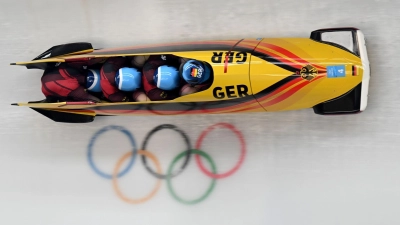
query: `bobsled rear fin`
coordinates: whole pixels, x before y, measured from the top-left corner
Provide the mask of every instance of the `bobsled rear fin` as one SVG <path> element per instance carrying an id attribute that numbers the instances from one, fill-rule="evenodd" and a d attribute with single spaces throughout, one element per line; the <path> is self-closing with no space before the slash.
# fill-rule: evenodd
<path id="1" fill-rule="evenodd" d="M 66 61 L 63 59 L 51 58 L 53 59 L 43 59 L 30 61 L 26 62 L 22 62 L 10 63 L 10 65 L 24 66 L 28 69 L 40 69 L 44 70 L 50 65 L 54 65 L 57 63 L 61 63 Z"/>
<path id="2" fill-rule="evenodd" d="M 310 39 L 339 48 L 352 53 L 360 58 L 360 51 L 358 47 L 358 38 L 357 34 L 358 28 L 345 27 L 343 28 L 329 28 L 316 30 L 311 32 Z"/>
<path id="3" fill-rule="evenodd" d="M 24 62 L 10 63 L 10 65 L 19 65 L 26 66 L 27 69 L 40 69 L 44 70 L 48 67 L 57 64 L 55 63 L 65 62 L 65 60 L 61 58 L 54 58 L 56 57 L 74 55 L 78 55 L 90 53 L 94 51 L 93 47 L 92 47 L 91 43 L 83 42 L 78 42 L 76 43 L 71 43 L 54 46 L 49 49 L 33 59 L 33 60 L 28 62 Z"/>
<path id="4" fill-rule="evenodd" d="M 72 113 L 59 111 L 42 109 L 40 108 L 34 108 L 32 107 L 30 108 L 41 114 L 56 122 L 69 123 L 86 123 L 93 122 L 95 117 L 94 115 L 87 115 Z"/>
<path id="5" fill-rule="evenodd" d="M 58 56 L 67 55 L 71 55 L 87 53 L 93 52 L 94 50 L 91 43 L 83 42 L 78 42 L 74 43 L 62 44 L 60 45 L 54 46 L 49 49 L 33 59 L 34 60 L 44 59 Z"/>

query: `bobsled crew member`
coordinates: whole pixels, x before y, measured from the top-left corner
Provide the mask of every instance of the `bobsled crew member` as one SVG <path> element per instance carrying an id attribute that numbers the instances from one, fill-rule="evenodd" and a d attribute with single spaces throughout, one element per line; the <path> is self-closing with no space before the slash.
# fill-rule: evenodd
<path id="1" fill-rule="evenodd" d="M 46 96 L 46 101 L 52 102 L 63 101 L 84 101 L 101 102 L 101 100 L 88 92 L 100 92 L 100 85 L 94 82 L 100 78 L 98 70 L 85 70 L 72 67 L 67 64 L 61 63 L 60 65 L 46 69 L 41 77 L 42 89 L 43 94 Z"/>
<path id="2" fill-rule="evenodd" d="M 179 97 L 179 88 L 182 84 L 182 81 L 179 75 L 180 58 L 176 56 L 170 55 L 151 55 L 147 60 L 143 66 L 143 74 L 142 78 L 144 91 L 147 96 L 151 101 L 170 100 L 174 99 Z"/>
<path id="3" fill-rule="evenodd" d="M 181 88 L 180 95 L 185 95 L 205 90 L 209 88 L 212 84 L 211 77 L 211 68 L 205 63 L 201 61 L 195 60 L 189 60 L 183 63 L 182 62 L 180 69 L 180 73 L 182 78 L 187 84 Z"/>
<path id="4" fill-rule="evenodd" d="M 133 101 L 135 92 L 140 91 L 141 86 L 142 82 L 142 75 L 140 71 L 130 65 L 131 60 L 130 57 L 112 57 L 107 60 L 104 64 L 101 69 L 101 90 L 103 94 L 106 99 L 112 102 L 124 102 Z"/>

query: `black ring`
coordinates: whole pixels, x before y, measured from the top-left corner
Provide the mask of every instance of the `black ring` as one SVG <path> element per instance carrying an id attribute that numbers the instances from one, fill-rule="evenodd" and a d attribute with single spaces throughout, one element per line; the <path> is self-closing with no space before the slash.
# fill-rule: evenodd
<path id="1" fill-rule="evenodd" d="M 167 124 L 163 124 L 156 127 L 147 134 L 144 140 L 141 150 L 145 151 L 146 149 L 147 143 L 151 136 L 158 131 L 162 130 L 163 129 L 170 129 L 174 130 L 179 133 L 180 133 L 184 140 L 187 146 L 187 152 L 185 160 L 183 164 L 180 168 L 180 169 L 175 172 L 171 173 L 171 178 L 176 176 L 180 174 L 187 166 L 191 155 L 191 149 L 192 149 L 190 141 L 187 135 L 175 125 Z M 154 176 L 159 179 L 166 179 L 168 175 L 164 174 L 160 174 L 155 172 L 149 167 L 147 163 L 146 158 L 143 154 L 142 156 L 142 161 L 146 169 Z"/>

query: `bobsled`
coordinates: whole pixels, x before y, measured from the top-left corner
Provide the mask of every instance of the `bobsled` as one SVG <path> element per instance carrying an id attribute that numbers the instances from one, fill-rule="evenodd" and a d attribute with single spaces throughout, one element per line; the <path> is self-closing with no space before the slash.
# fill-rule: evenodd
<path id="1" fill-rule="evenodd" d="M 140 102 L 56 102 L 32 101 L 24 103 L 13 103 L 13 105 L 28 107 L 57 122 L 79 123 L 92 122 L 96 116 L 145 115 L 181 115 L 235 113 L 268 112 L 274 112 L 291 110 L 312 109 L 315 114 L 323 115 L 342 114 L 355 114 L 363 111 L 367 108 L 370 73 L 370 67 L 364 35 L 358 28 L 339 28 L 319 29 L 311 32 L 310 36 L 304 37 L 270 38 L 247 38 L 235 40 L 224 40 L 189 42 L 102 49 L 94 49 L 90 43 L 83 42 L 58 45 L 49 49 L 30 61 L 10 64 L 24 66 L 29 69 L 43 69 L 63 63 L 87 61 L 96 58 L 105 58 L 125 56 L 173 55 L 190 59 L 200 60 L 210 65 L 213 77 L 212 84 L 208 89 L 179 97 L 172 100 Z"/>

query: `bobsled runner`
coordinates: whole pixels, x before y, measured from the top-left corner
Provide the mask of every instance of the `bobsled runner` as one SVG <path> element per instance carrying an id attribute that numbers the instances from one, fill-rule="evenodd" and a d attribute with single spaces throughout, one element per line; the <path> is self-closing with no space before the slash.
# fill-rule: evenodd
<path id="1" fill-rule="evenodd" d="M 12 63 L 10 65 L 20 65 L 30 69 L 45 69 L 51 66 L 64 63 L 90 60 L 96 58 L 106 58 L 122 56 L 153 55 L 159 55 L 168 54 L 191 59 L 200 60 L 207 63 L 211 66 L 213 77 L 212 84 L 208 89 L 176 98 L 172 100 L 140 102 L 55 102 L 33 101 L 25 103 L 13 103 L 13 105 L 28 107 L 57 122 L 81 123 L 86 122 L 92 122 L 96 116 L 112 115 L 167 115 L 272 112 L 312 108 L 314 113 L 322 115 L 341 114 L 353 114 L 364 111 L 367 106 L 370 75 L 370 68 L 364 35 L 358 28 L 345 28 L 321 29 L 312 31 L 310 37 L 294 38 L 252 38 L 236 40 L 188 42 L 105 49 L 94 49 L 90 43 L 73 43 L 54 46 L 31 61 Z"/>

